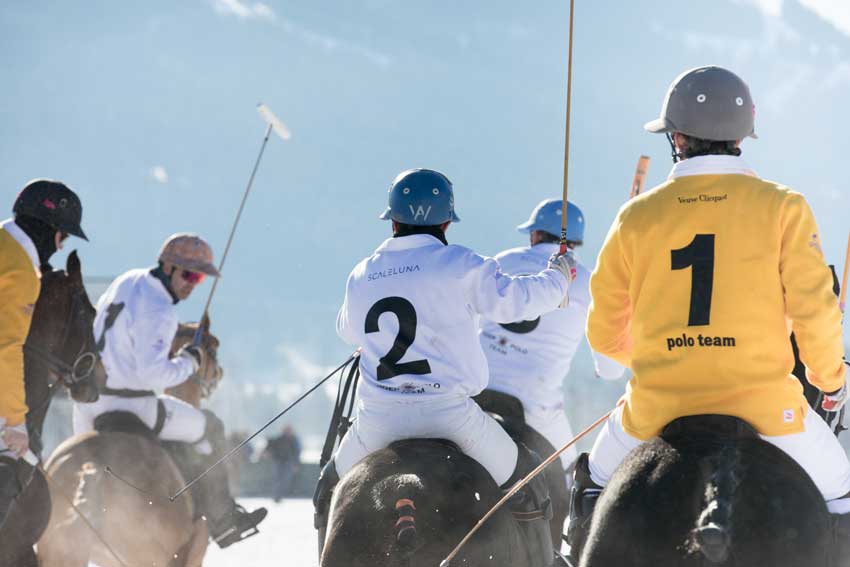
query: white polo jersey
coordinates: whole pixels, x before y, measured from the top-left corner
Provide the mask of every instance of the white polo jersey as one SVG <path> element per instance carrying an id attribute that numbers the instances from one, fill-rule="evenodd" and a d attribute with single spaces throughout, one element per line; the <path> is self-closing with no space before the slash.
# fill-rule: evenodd
<path id="1" fill-rule="evenodd" d="M 446 245 L 431 235 L 416 234 L 386 240 L 372 255 L 359 263 L 348 277 L 344 302 L 337 317 L 337 333 L 349 344 L 361 347 L 360 369 L 363 379 L 358 393 L 361 399 L 411 399 L 417 396 L 456 395 L 474 396 L 486 387 L 488 379 L 487 363 L 478 340 L 479 315 L 505 322 L 534 318 L 557 307 L 567 291 L 566 278 L 557 270 L 545 269 L 532 276 L 512 277 L 503 273 L 495 259 L 483 257 L 462 246 Z"/>
<path id="2" fill-rule="evenodd" d="M 152 390 L 175 386 L 185 381 L 194 371 L 193 362 L 186 357 L 169 358 L 171 346 L 178 327 L 178 318 L 173 299 L 161 281 L 151 274 L 150 269 L 136 269 L 119 276 L 99 299 L 96 308 L 97 313 L 94 322 L 94 335 L 99 347 L 103 347 L 100 354 L 107 374 L 107 387 L 116 389 Z"/>
<path id="3" fill-rule="evenodd" d="M 570 369 L 572 360 L 584 336 L 588 307 L 590 303 L 589 284 L 590 271 L 578 263 L 576 279 L 570 285 L 568 306 L 529 320 L 519 320 L 507 325 L 483 318 L 480 333 L 481 345 L 489 364 L 490 380 L 488 388 L 512 395 L 522 402 L 527 413 L 539 413 L 563 407 L 562 383 Z M 534 246 L 513 248 L 498 254 L 495 258 L 505 273 L 516 275 L 535 273 L 547 265 L 548 259 L 560 246 L 555 243 L 541 243 Z M 608 380 L 621 377 L 625 368 L 604 355 L 593 353 L 597 375 Z"/>

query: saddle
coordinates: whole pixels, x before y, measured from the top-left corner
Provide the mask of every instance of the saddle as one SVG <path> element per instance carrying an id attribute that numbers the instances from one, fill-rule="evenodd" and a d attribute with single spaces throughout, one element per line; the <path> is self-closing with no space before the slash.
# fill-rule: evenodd
<path id="1" fill-rule="evenodd" d="M 490 414 L 499 421 L 512 436 L 514 432 L 521 432 L 526 426 L 524 408 L 521 401 L 517 398 L 511 395 L 493 390 L 486 389 L 472 399 L 478 404 L 481 409 Z"/>
<path id="2" fill-rule="evenodd" d="M 101 414 L 94 419 L 94 428 L 99 432 L 114 432 L 127 433 L 141 436 L 152 441 L 158 442 L 158 434 L 162 427 L 165 413 L 161 403 L 158 405 L 157 426 L 153 429 L 149 428 L 138 416 L 131 412 L 125 411 L 111 411 Z"/>
<path id="3" fill-rule="evenodd" d="M 660 436 L 665 439 L 678 436 L 693 437 L 718 437 L 728 440 L 734 440 L 758 438 L 758 434 L 754 428 L 744 420 L 733 416 L 717 414 L 705 414 L 677 418 L 664 427 Z"/>

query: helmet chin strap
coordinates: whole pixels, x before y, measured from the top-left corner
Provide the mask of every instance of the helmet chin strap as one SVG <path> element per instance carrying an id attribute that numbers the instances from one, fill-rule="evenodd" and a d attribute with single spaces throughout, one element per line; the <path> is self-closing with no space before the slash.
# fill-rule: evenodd
<path id="1" fill-rule="evenodd" d="M 668 131 L 665 134 L 671 147 L 671 153 L 672 159 L 674 164 L 679 162 L 684 158 L 683 154 L 677 151 L 673 137 Z"/>

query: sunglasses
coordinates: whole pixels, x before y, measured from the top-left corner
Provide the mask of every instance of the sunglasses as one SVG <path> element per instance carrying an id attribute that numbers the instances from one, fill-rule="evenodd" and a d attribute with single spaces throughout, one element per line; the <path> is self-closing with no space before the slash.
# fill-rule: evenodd
<path id="1" fill-rule="evenodd" d="M 181 275 L 182 279 L 190 283 L 195 284 L 200 284 L 205 278 L 205 274 L 188 270 L 182 270 Z"/>

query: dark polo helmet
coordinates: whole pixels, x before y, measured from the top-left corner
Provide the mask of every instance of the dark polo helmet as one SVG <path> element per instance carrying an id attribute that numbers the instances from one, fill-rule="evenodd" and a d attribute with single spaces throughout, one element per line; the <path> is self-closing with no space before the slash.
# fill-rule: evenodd
<path id="1" fill-rule="evenodd" d="M 668 133 L 679 132 L 696 138 L 713 141 L 735 141 L 748 137 L 757 138 L 754 129 L 755 107 L 747 84 L 733 72 L 719 66 L 705 66 L 686 71 L 675 79 L 667 92 L 659 118 L 645 124 L 644 129 L 654 133 Z"/>
<path id="2" fill-rule="evenodd" d="M 383 220 L 393 220 L 401 223 L 420 226 L 437 225 L 447 222 L 459 222 L 460 218 L 456 214 L 454 207 L 453 186 L 447 177 L 441 173 L 433 170 L 418 168 L 403 171 L 395 178 L 389 190 L 388 206 L 379 218 Z"/>
<path id="3" fill-rule="evenodd" d="M 19 194 L 13 206 L 13 214 L 18 215 L 24 215 L 33 217 L 42 221 L 60 231 L 88 240 L 81 226 L 82 206 L 80 199 L 71 189 L 61 182 L 49 179 L 34 179 L 27 183 Z"/>

